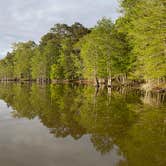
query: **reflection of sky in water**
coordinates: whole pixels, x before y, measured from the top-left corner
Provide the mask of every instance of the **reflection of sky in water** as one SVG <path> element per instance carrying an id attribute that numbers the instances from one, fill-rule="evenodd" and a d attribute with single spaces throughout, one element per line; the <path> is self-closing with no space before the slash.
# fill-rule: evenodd
<path id="1" fill-rule="evenodd" d="M 12 108 L 7 106 L 7 104 L 2 100 L 0 100 L 0 121 L 9 119 L 13 119 L 10 114 L 11 111 L 12 113 Z M 1 126 L 1 122 L 0 124 Z"/>
<path id="2" fill-rule="evenodd" d="M 11 113 L 12 109 L 6 105 L 3 101 L 0 101 L 0 161 L 1 165 L 6 166 L 112 166 L 117 165 L 118 162 L 125 159 L 117 152 L 119 151 L 118 147 L 114 145 L 112 150 L 108 154 L 102 155 L 94 149 L 92 144 L 89 139 L 89 135 L 84 135 L 80 140 L 75 140 L 69 136 L 65 138 L 56 138 L 51 134 L 50 134 L 48 129 L 42 125 L 38 119 L 36 118 L 33 120 L 19 119 L 15 119 L 11 117 Z"/>

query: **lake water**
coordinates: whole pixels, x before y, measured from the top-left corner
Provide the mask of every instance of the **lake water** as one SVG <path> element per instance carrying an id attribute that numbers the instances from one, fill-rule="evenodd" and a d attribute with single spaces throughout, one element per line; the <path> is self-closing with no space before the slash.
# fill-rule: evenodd
<path id="1" fill-rule="evenodd" d="M 123 89 L 109 90 L 102 88 L 97 91 L 94 87 L 90 86 L 62 85 L 10 84 L 0 84 L 0 165 L 5 166 L 166 166 L 166 96 L 161 94 L 146 93 L 136 90 Z"/>

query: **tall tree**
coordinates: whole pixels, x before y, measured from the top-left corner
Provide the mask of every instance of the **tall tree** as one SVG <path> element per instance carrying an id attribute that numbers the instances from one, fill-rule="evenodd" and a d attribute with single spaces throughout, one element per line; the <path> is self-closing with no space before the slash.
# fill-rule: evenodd
<path id="1" fill-rule="evenodd" d="M 14 73 L 15 77 L 17 77 L 19 79 L 28 79 L 28 80 L 32 78 L 31 73 L 31 60 L 33 56 L 33 52 L 36 46 L 36 44 L 32 41 L 27 41 L 29 42 L 22 43 L 18 43 L 14 44 L 14 55 L 15 53 L 14 60 L 15 61 L 14 68 Z"/>

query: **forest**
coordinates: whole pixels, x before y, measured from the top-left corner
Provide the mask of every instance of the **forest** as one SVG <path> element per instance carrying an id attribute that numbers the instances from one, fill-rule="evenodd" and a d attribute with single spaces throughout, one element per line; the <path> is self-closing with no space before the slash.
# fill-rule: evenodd
<path id="1" fill-rule="evenodd" d="M 120 9 L 121 15 L 115 22 L 108 18 L 102 17 L 93 28 L 88 28 L 77 22 L 71 25 L 63 24 L 60 23 L 53 26 L 48 33 L 41 37 L 39 44 L 37 44 L 33 41 L 14 43 L 12 46 L 13 50 L 7 54 L 4 58 L 0 60 L 0 81 L 18 81 L 22 80 L 27 81 L 32 81 L 45 82 L 50 81 L 54 82 L 61 81 L 95 82 L 96 85 L 104 84 L 110 87 L 115 82 L 122 85 L 135 82 L 144 82 L 151 86 L 162 87 L 166 88 L 166 14 L 166 0 L 122 0 L 120 3 Z"/>

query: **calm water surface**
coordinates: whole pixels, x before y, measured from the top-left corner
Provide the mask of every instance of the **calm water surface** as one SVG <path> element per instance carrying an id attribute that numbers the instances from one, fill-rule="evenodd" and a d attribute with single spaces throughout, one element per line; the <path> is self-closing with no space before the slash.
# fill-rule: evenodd
<path id="1" fill-rule="evenodd" d="M 124 89 L 108 91 L 107 89 L 101 89 L 97 92 L 94 87 L 88 86 L 64 85 L 52 85 L 4 84 L 0 83 L 0 165 L 5 166 L 166 166 L 166 96 L 160 94 L 144 93 L 137 90 L 128 90 Z"/>

